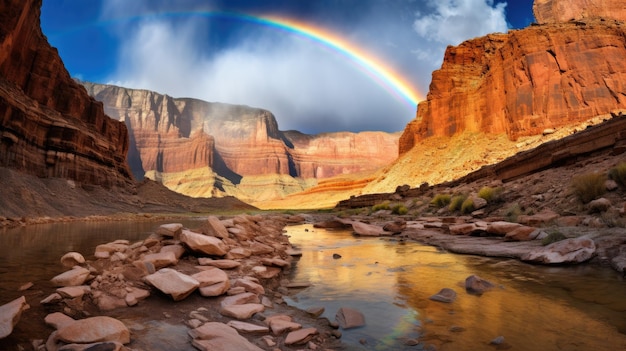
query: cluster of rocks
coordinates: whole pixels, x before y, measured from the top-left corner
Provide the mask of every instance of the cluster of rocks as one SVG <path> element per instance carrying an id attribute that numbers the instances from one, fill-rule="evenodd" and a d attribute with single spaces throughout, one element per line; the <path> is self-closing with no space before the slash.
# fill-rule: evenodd
<path id="1" fill-rule="evenodd" d="M 356 235 L 367 236 L 392 236 L 401 240 L 410 239 L 439 247 L 452 252 L 486 256 L 515 258 L 532 263 L 545 264 L 572 264 L 586 262 L 596 257 L 620 272 L 626 272 L 626 243 L 618 228 L 612 231 L 606 231 L 602 234 L 592 230 L 585 232 L 578 228 L 566 227 L 579 223 L 582 219 L 576 216 L 562 217 L 549 209 L 536 214 L 519 216 L 516 222 L 507 221 L 500 217 L 486 218 L 478 218 L 473 216 L 421 217 L 405 220 L 398 216 L 390 217 L 380 213 L 369 216 L 361 216 L 355 215 L 348 218 L 335 218 L 319 222 L 314 225 L 320 228 L 351 228 Z M 565 239 L 544 246 L 541 241 L 557 229 L 551 226 L 556 225 L 559 231 L 574 233 Z M 584 228 L 593 229 L 593 225 Z"/>
<path id="2" fill-rule="evenodd" d="M 240 215 L 227 219 L 210 216 L 199 229 L 190 230 L 177 223 L 162 225 L 146 239 L 135 243 L 119 240 L 96 246 L 93 261 L 87 261 L 81 253 L 70 252 L 61 257 L 61 263 L 69 269 L 51 279 L 52 284 L 58 287 L 55 292 L 44 298 L 40 303 L 58 311 L 46 315 L 45 322 L 56 330 L 45 340 L 34 341 L 35 350 L 127 350 L 132 337 L 131 332 L 120 320 L 105 316 L 108 311 L 137 305 L 156 293 L 180 302 L 195 293 L 208 300 L 190 314 L 184 322 L 188 326 L 192 345 L 201 350 L 229 349 L 248 350 L 278 349 L 303 345 L 312 351 L 337 342 L 341 335 L 339 325 L 345 329 L 363 325 L 364 320 L 357 310 L 339 310 L 336 322 L 319 317 L 324 310 L 320 307 L 297 314 L 285 304 L 283 297 L 290 293 L 290 288 L 308 286 L 302 283 L 292 284 L 282 276 L 290 269 L 293 258 L 302 254 L 289 244 L 288 237 L 283 234 L 283 227 L 288 223 L 303 222 L 303 217 L 272 215 L 262 216 Z M 9 321 L 0 327 L 4 336 L 8 335 L 19 318 L 19 314 L 27 307 L 24 297 L 0 308 Z"/>

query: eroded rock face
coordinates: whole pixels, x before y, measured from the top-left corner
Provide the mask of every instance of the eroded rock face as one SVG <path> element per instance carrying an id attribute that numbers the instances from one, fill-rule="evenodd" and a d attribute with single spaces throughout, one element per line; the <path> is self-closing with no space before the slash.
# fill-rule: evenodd
<path id="1" fill-rule="evenodd" d="M 405 153 L 422 140 L 435 136 L 448 137 L 462 132 L 505 133 L 512 141 L 523 136 L 540 135 L 547 129 L 586 121 L 596 116 L 607 114 L 626 108 L 626 87 L 623 83 L 626 77 L 626 27 L 622 22 L 587 19 L 581 22 L 554 23 L 530 27 L 505 34 L 493 34 L 467 41 L 458 46 L 447 49 L 441 69 L 434 71 L 427 100 L 419 104 L 416 119 L 409 123 L 400 139 L 400 154 Z"/>
<path id="2" fill-rule="evenodd" d="M 148 177 L 158 179 L 172 190 L 191 196 L 218 196 L 226 194 L 242 198 L 271 199 L 304 189 L 314 184 L 316 180 L 343 174 L 373 170 L 388 164 L 397 157 L 398 133 L 371 132 L 353 133 L 345 132 L 308 135 L 294 131 L 282 132 L 271 112 L 262 109 L 219 103 L 212 103 L 194 99 L 175 98 L 144 90 L 136 90 L 84 82 L 83 84 L 91 95 L 104 103 L 105 112 L 126 124 L 131 134 L 129 161 L 134 174 L 138 178 Z"/>
<path id="3" fill-rule="evenodd" d="M 573 20 L 579 20 L 587 18 L 600 18 L 609 19 L 626 20 L 626 3 L 621 0 L 535 0 L 533 6 L 533 13 L 538 23 L 544 23 L 565 22 Z"/>
<path id="4" fill-rule="evenodd" d="M 130 171 L 126 163 L 126 156 L 129 144 L 127 130 L 123 124 L 105 115 L 102 104 L 89 96 L 84 88 L 71 79 L 56 50 L 50 46 L 40 28 L 40 16 L 41 0 L 8 0 L 1 5 L 0 18 L 0 166 L 14 169 L 41 177 L 55 177 L 71 179 L 82 183 L 108 186 L 128 186 L 131 181 Z"/>

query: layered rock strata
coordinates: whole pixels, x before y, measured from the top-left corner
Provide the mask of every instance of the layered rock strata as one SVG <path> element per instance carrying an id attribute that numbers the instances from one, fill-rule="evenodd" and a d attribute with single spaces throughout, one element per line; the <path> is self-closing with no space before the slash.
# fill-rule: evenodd
<path id="1" fill-rule="evenodd" d="M 56 50 L 49 45 L 40 28 L 40 16 L 41 0 L 9 0 L 0 4 L 0 165 L 41 177 L 55 177 L 71 179 L 82 183 L 106 186 L 127 186 L 133 181 L 125 159 L 129 145 L 127 131 L 124 124 L 105 116 L 102 104 L 89 96 L 84 88 L 71 79 Z"/>
<path id="2" fill-rule="evenodd" d="M 225 194 L 234 195 L 244 199 L 269 199 L 305 189 L 319 180 L 342 174 L 373 170 L 391 162 L 396 158 L 398 135 L 380 132 L 347 133 L 330 133 L 318 135 L 307 135 L 293 131 L 281 132 L 275 118 L 268 110 L 183 98 L 175 98 L 145 90 L 136 90 L 107 85 L 83 83 L 91 95 L 103 102 L 107 113 L 125 123 L 131 135 L 130 140 L 129 162 L 135 176 L 139 178 L 146 176 L 160 181 L 171 189 L 192 196 L 221 196 Z"/>
<path id="3" fill-rule="evenodd" d="M 580 1 L 571 9 L 576 14 L 570 15 L 558 10 L 566 1 L 535 1 L 535 15 L 542 24 L 503 34 L 493 34 L 467 41 L 455 47 L 448 47 L 441 69 L 434 71 L 427 100 L 419 104 L 416 119 L 409 123 L 400 139 L 400 154 L 404 154 L 425 138 L 436 136 L 451 136 L 461 132 L 505 133 L 512 141 L 524 136 L 539 135 L 545 130 L 582 122 L 594 117 L 626 108 L 626 60 L 626 30 L 624 4 L 614 0 L 615 8 L 610 5 L 611 1 Z M 573 16 L 577 21 L 563 22 Z"/>

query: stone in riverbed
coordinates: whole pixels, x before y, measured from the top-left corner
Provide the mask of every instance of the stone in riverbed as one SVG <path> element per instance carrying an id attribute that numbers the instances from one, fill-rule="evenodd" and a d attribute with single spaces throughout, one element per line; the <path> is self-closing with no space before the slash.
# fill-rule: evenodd
<path id="1" fill-rule="evenodd" d="M 263 286 L 260 284 L 250 279 L 243 278 L 241 279 L 236 279 L 233 285 L 235 287 L 244 287 L 246 291 L 259 295 L 265 294 L 265 290 Z"/>
<path id="2" fill-rule="evenodd" d="M 359 327 L 365 325 L 365 318 L 363 314 L 359 311 L 351 308 L 343 307 L 338 310 L 338 311 L 335 317 L 336 320 L 343 329 L 347 329 Z"/>
<path id="3" fill-rule="evenodd" d="M 176 259 L 180 259 L 185 253 L 185 249 L 182 245 L 176 244 L 172 244 L 174 245 L 167 245 L 162 247 L 159 251 L 160 253 L 173 252 L 176 258 Z"/>
<path id="4" fill-rule="evenodd" d="M 80 286 L 76 286 L 62 287 L 57 289 L 56 292 L 64 298 L 69 298 L 71 299 L 81 297 L 85 294 L 90 292 L 91 290 L 92 289 L 88 286 L 84 285 Z"/>
<path id="5" fill-rule="evenodd" d="M 144 279 L 157 289 L 172 297 L 174 301 L 178 301 L 182 300 L 191 294 L 199 286 L 199 282 L 193 278 L 170 268 L 163 268 L 155 273 L 147 276 Z"/>
<path id="6" fill-rule="evenodd" d="M 87 279 L 90 273 L 90 271 L 82 267 L 76 266 L 70 270 L 60 274 L 52 278 L 51 281 L 53 285 L 58 287 L 67 286 L 75 286 L 82 285 Z"/>
<path id="7" fill-rule="evenodd" d="M 201 287 L 199 289 L 201 296 L 206 297 L 213 297 L 222 295 L 226 293 L 230 288 L 230 282 L 231 281 L 227 280 L 226 281 L 207 286 Z"/>
<path id="8" fill-rule="evenodd" d="M 281 273 L 281 268 L 262 266 L 256 266 L 252 268 L 252 270 L 256 276 L 263 279 L 270 279 L 275 277 Z"/>
<path id="9" fill-rule="evenodd" d="M 199 287 L 203 287 L 212 285 L 226 281 L 230 280 L 228 276 L 225 272 L 218 268 L 214 268 L 212 269 L 204 270 L 198 273 L 192 274 L 194 275 L 190 276 L 199 282 Z"/>
<path id="10" fill-rule="evenodd" d="M 465 281 L 465 287 L 467 292 L 471 294 L 477 295 L 481 295 L 486 291 L 490 290 L 494 288 L 494 284 L 475 275 L 470 275 L 472 276 L 467 277 Z"/>
<path id="11" fill-rule="evenodd" d="M 61 259 L 61 263 L 64 267 L 69 268 L 85 263 L 85 259 L 84 259 L 83 255 L 77 252 L 69 252 L 64 255 L 63 255 Z"/>
<path id="12" fill-rule="evenodd" d="M 592 239 L 585 237 L 580 237 L 578 238 L 567 239 L 553 243 L 544 247 L 538 248 L 531 251 L 521 257 L 522 260 L 537 263 L 550 264 L 573 263 L 579 263 L 584 262 L 590 259 L 594 256 L 596 249 L 596 245 Z"/>
<path id="13" fill-rule="evenodd" d="M 252 351 L 263 351 L 262 349 L 256 346 L 238 334 L 236 330 L 222 323 L 216 322 L 208 322 L 197 328 L 191 330 L 187 333 L 194 339 L 192 345 L 202 351 L 225 350 Z"/>
<path id="14" fill-rule="evenodd" d="M 29 308 L 29 307 L 24 296 L 22 296 L 4 305 L 0 306 L 0 339 L 4 338 L 11 334 L 15 326 L 18 322 L 21 316 L 22 312 Z"/>
<path id="15" fill-rule="evenodd" d="M 56 329 L 60 329 L 70 324 L 75 322 L 76 321 L 72 318 L 60 312 L 53 312 L 55 313 L 48 314 L 44 319 L 45 323 L 50 326 Z"/>
<path id="16" fill-rule="evenodd" d="M 507 233 L 504 237 L 506 241 L 527 241 L 534 240 L 538 234 L 537 229 L 533 227 L 525 226 L 521 226 L 514 229 Z"/>
<path id="17" fill-rule="evenodd" d="M 294 331 L 290 332 L 285 339 L 285 345 L 299 345 L 304 344 L 310 340 L 314 335 L 318 334 L 318 329 L 312 327 Z"/>
<path id="18" fill-rule="evenodd" d="M 196 233 L 188 230 L 183 230 L 180 236 L 180 240 L 188 246 L 191 250 L 203 253 L 208 255 L 219 256 L 223 256 L 227 254 L 227 246 L 223 243 L 221 239 L 214 237 Z"/>
<path id="19" fill-rule="evenodd" d="M 487 224 L 486 231 L 487 233 L 492 235 L 503 236 L 515 229 L 516 229 L 522 226 L 521 224 L 504 221 L 496 221 Z"/>
<path id="20" fill-rule="evenodd" d="M 250 292 L 245 292 L 243 293 L 226 297 L 221 301 L 221 306 L 224 307 L 232 305 L 238 305 L 250 303 L 258 304 L 260 301 L 259 297 L 255 294 Z"/>
<path id="21" fill-rule="evenodd" d="M 79 343 L 83 344 L 99 342 L 118 342 L 124 344 L 130 343 L 130 332 L 126 326 L 119 320 L 105 316 L 97 316 L 84 319 L 78 320 L 70 324 L 65 325 L 61 328 L 57 330 L 56 338 L 67 343 Z"/>
<path id="22" fill-rule="evenodd" d="M 266 326 L 261 326 L 254 324 L 238 321 L 232 320 L 227 323 L 227 325 L 233 328 L 239 332 L 256 334 L 257 333 L 261 334 L 265 334 L 269 332 L 269 328 Z"/>
<path id="23" fill-rule="evenodd" d="M 278 318 L 275 316 L 268 321 L 266 319 L 266 322 L 269 326 L 273 334 L 277 336 L 282 334 L 288 331 L 292 331 L 297 330 L 302 328 L 302 325 L 298 323 L 292 321 L 291 317 L 287 316 L 287 318 Z"/>
<path id="24" fill-rule="evenodd" d="M 456 298 L 457 294 L 456 293 L 453 289 L 447 288 L 443 288 L 436 294 L 428 298 L 431 300 L 440 302 L 449 303 L 453 302 Z"/>
<path id="25" fill-rule="evenodd" d="M 248 303 L 250 304 L 232 305 L 226 306 L 221 309 L 219 314 L 229 317 L 235 318 L 241 320 L 248 319 L 252 317 L 256 313 L 262 312 L 265 310 L 265 306 L 261 304 L 253 303 Z"/>
<path id="26" fill-rule="evenodd" d="M 351 223 L 354 233 L 358 235 L 365 236 L 374 236 L 389 235 L 393 233 L 387 232 L 380 226 L 355 221 Z"/>
<path id="27" fill-rule="evenodd" d="M 230 250 L 227 255 L 227 259 L 240 259 L 247 258 L 251 256 L 252 256 L 252 251 L 248 249 L 240 247 L 237 247 Z"/>

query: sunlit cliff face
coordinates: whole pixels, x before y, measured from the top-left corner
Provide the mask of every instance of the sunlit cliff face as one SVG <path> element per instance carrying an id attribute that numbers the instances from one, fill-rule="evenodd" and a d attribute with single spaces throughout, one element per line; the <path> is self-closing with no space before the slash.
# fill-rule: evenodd
<path id="1" fill-rule="evenodd" d="M 606 293 L 607 287 L 591 272 L 566 273 L 563 269 L 532 266 L 513 261 L 450 254 L 414 243 L 403 243 L 375 238 L 354 238 L 349 231 L 329 231 L 308 226 L 289 227 L 290 241 L 306 251 L 296 265 L 295 280 L 311 282 L 311 286 L 295 297 L 301 306 L 325 306 L 328 318 L 333 319 L 337 309 L 342 306 L 357 308 L 365 314 L 367 326 L 351 331 L 346 331 L 345 340 L 371 338 L 390 346 L 400 337 L 413 335 L 426 344 L 433 344 L 442 350 L 475 349 L 482 349 L 493 339 L 502 334 L 509 345 L 523 345 L 523 349 L 597 349 L 610 350 L 617 345 L 626 346 L 626 337 L 615 329 L 615 325 L 624 330 L 626 326 L 621 313 L 626 307 L 626 303 Z M 474 274 L 495 284 L 496 288 L 480 296 L 467 294 L 464 287 L 465 278 Z M 608 307 L 610 318 L 597 318 L 595 309 L 585 301 L 575 299 L 576 291 L 584 290 L 585 300 L 592 299 Z M 433 301 L 428 298 L 443 288 L 453 288 L 457 294 L 456 300 L 449 304 Z M 339 254 L 342 258 L 334 259 L 332 254 Z"/>

